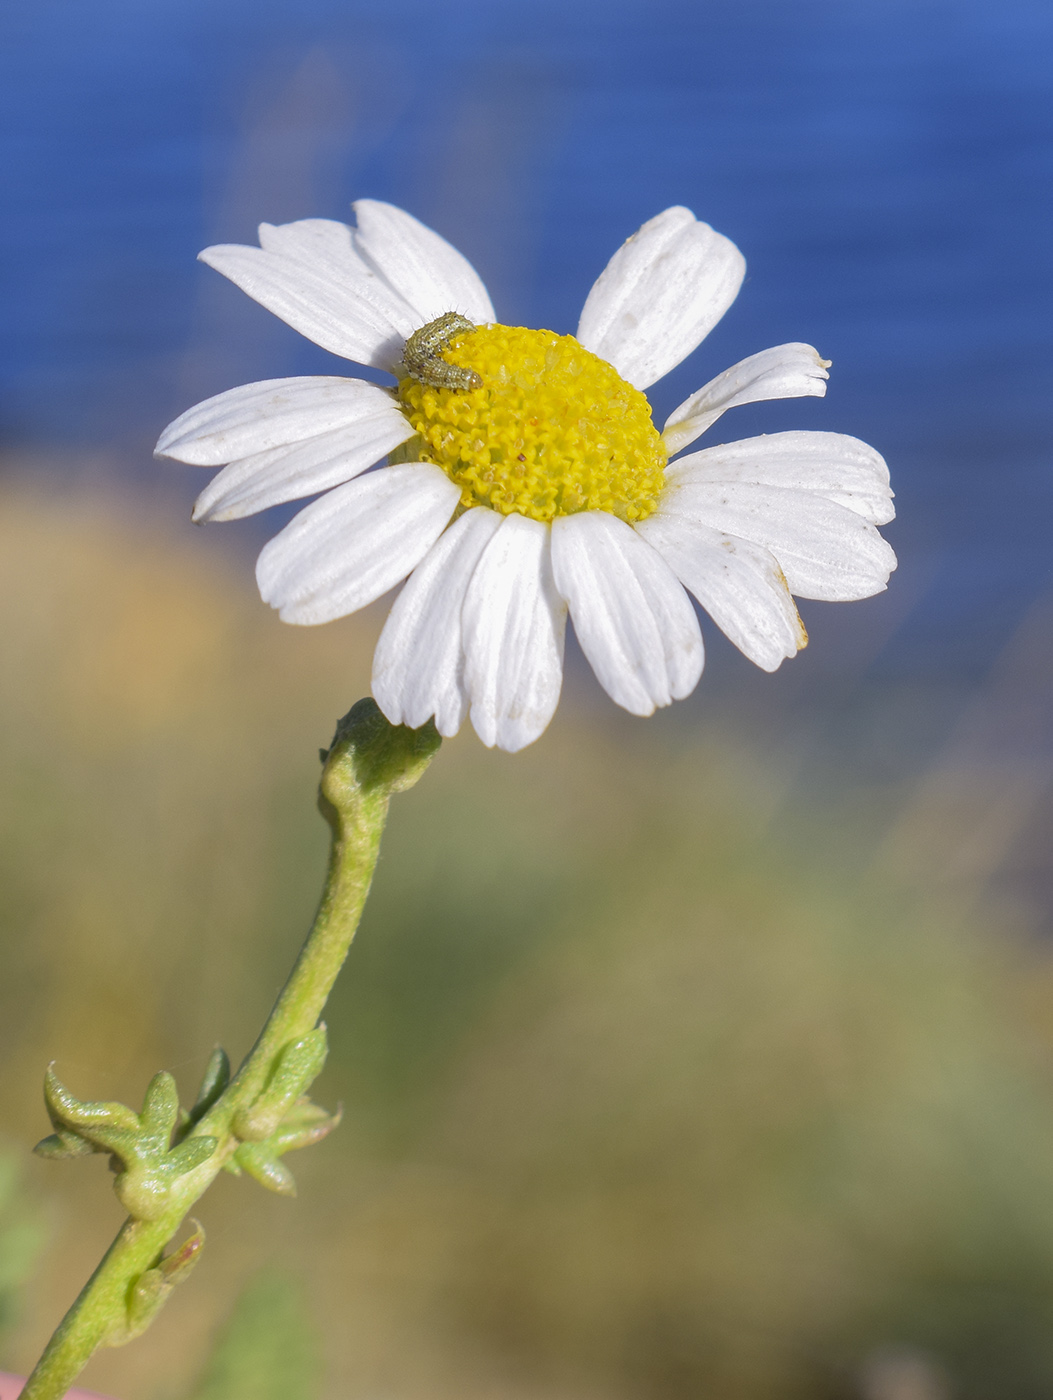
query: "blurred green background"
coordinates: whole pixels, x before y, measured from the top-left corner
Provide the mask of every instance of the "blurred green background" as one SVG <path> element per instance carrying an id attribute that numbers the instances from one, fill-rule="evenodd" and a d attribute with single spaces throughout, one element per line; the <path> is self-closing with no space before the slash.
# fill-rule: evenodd
<path id="1" fill-rule="evenodd" d="M 349 1397 L 706 1397 L 715 1400 L 1038 1400 L 1053 1389 L 1053 969 L 1025 902 L 1028 842 L 1041 824 L 1033 773 L 991 759 L 1012 703 L 1036 703 L 1036 649 L 1026 631 L 1009 643 L 985 688 L 922 765 L 880 766 L 880 723 L 861 766 L 829 758 L 854 746 L 850 732 L 820 731 L 822 670 L 811 669 L 812 697 L 771 678 L 768 718 L 713 691 L 644 723 L 618 714 L 572 661 L 560 715 L 539 743 L 516 757 L 485 751 L 469 733 L 447 743 L 419 788 L 396 800 L 369 910 L 329 1011 L 333 1051 L 316 1097 L 346 1110 L 342 1127 L 321 1146 L 291 1159 L 301 1194 L 290 1202 L 225 1176 L 199 1207 L 209 1240 L 203 1263 L 142 1341 L 94 1360 L 84 1384 L 129 1400 Z M 42 492 L 12 465 L 0 494 L 0 624 L 7 656 L 0 683 L 0 1110 L 10 1174 L 0 1179 L 0 1362 L 24 1371 L 121 1220 L 103 1160 L 46 1164 L 27 1155 L 46 1128 L 38 1087 L 47 1060 L 79 1095 L 137 1101 L 156 1068 L 171 1068 L 189 1099 L 215 1040 L 243 1054 L 311 918 L 326 855 L 326 828 L 313 808 L 318 754 L 338 716 L 363 692 L 382 609 L 321 629 L 286 628 L 255 599 L 249 570 L 216 533 L 189 531 L 162 498 L 132 506 L 115 490 Z M 240 1335 L 288 1337 L 264 1377 L 229 1379 Z M 925 714 L 926 695 L 909 687 L 868 702 L 879 715 Z M 257 1289 L 248 1321 L 226 1322 L 244 1285 Z"/>

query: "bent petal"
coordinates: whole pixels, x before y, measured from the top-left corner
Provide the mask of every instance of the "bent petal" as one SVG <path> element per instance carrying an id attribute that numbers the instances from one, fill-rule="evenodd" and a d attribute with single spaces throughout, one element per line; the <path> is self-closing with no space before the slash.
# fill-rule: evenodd
<path id="1" fill-rule="evenodd" d="M 566 607 L 553 586 L 548 526 L 514 513 L 503 518 L 480 559 L 469 583 L 462 610 L 465 685 L 469 696 L 472 725 L 485 745 L 515 752 L 535 740 L 547 726 L 557 706 L 561 688 Z"/>
<path id="2" fill-rule="evenodd" d="M 591 511 L 556 518 L 552 525 L 553 572 L 558 592 L 566 599 L 579 643 L 604 689 L 617 703 L 641 717 L 690 693 L 703 669 L 703 644 L 695 612 L 669 565 L 631 526 L 606 512 Z"/>
<path id="3" fill-rule="evenodd" d="M 848 601 L 867 597 L 883 590 L 896 563 L 895 555 L 874 526 L 856 512 L 817 493 L 760 484 L 722 481 L 710 484 L 667 485 L 661 504 L 662 513 L 677 515 L 767 548 L 775 557 L 794 596 L 832 601 Z"/>
<path id="4" fill-rule="evenodd" d="M 296 330 L 329 351 L 356 362 L 390 370 L 397 361 L 406 337 L 417 327 L 416 314 L 382 277 L 354 250 L 348 226 L 330 220 L 305 220 L 278 226 L 260 225 L 260 249 L 245 245 L 216 245 L 204 250 L 199 257 Z"/>
<path id="5" fill-rule="evenodd" d="M 353 203 L 358 227 L 353 233 L 354 246 L 367 262 L 377 270 L 416 312 L 422 325 L 449 311 L 460 312 L 476 323 L 492 322 L 497 318 L 484 284 L 468 260 L 442 237 L 401 209 L 384 202 L 366 199 Z"/>
<path id="6" fill-rule="evenodd" d="M 488 508 L 472 508 L 444 532 L 414 571 L 398 596 L 383 629 L 374 656 L 372 686 L 374 698 L 391 723 L 417 728 L 433 716 L 438 731 L 447 738 L 458 732 L 467 714 L 468 697 L 464 682 L 461 615 L 463 601 L 477 563 L 504 518 Z"/>
<path id="7" fill-rule="evenodd" d="M 721 318 L 737 294 L 745 272 L 745 259 L 733 243 L 682 207 L 673 207 L 647 221 L 614 255 L 588 294 L 576 335 L 582 345 L 613 365 L 626 380 L 642 391 L 689 355 Z"/>
<path id="8" fill-rule="evenodd" d="M 758 353 L 743 360 L 716 377 L 672 412 L 665 424 L 662 435 L 670 456 L 679 452 L 704 432 L 729 408 L 757 401 L 803 396 L 825 396 L 830 361 L 823 360 L 814 348 L 802 343 L 787 343 Z"/>
<path id="9" fill-rule="evenodd" d="M 336 429 L 294 444 L 274 448 L 232 462 L 213 478 L 195 502 L 192 518 L 195 523 L 224 522 L 249 516 L 275 505 L 322 492 L 350 480 L 369 468 L 413 434 L 413 428 L 399 411 L 389 407 L 382 413 L 365 417 L 350 427 Z"/>
<path id="10" fill-rule="evenodd" d="M 430 464 L 415 463 L 395 466 L 340 486 L 299 512 L 287 526 L 262 549 L 255 573 L 262 599 L 278 610 L 283 621 L 312 626 L 357 611 L 396 585 L 414 569 L 444 529 L 458 502 L 460 491 L 440 469 Z"/>
<path id="11" fill-rule="evenodd" d="M 377 385 L 356 379 L 312 376 L 265 380 L 231 389 L 189 408 L 163 431 L 154 454 L 194 465 L 214 466 L 352 424 L 366 416 L 384 413 L 400 414 L 391 393 Z"/>
<path id="12" fill-rule="evenodd" d="M 807 635 L 777 561 L 769 551 L 750 542 L 660 511 L 635 526 L 637 532 L 661 555 L 683 585 L 688 588 L 722 631 L 751 661 L 770 673 L 807 644 Z"/>
<path id="13" fill-rule="evenodd" d="M 733 482 L 782 487 L 813 492 L 855 512 L 874 525 L 884 525 L 895 517 L 887 465 L 881 455 L 865 442 L 843 434 L 812 431 L 789 431 L 742 440 L 703 450 L 668 464 L 665 480 L 668 486 Z"/>

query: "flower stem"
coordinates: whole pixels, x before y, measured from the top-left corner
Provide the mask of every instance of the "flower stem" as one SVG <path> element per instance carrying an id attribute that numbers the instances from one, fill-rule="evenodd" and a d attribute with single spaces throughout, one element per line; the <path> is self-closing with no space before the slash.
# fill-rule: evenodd
<path id="1" fill-rule="evenodd" d="M 163 1254 L 192 1207 L 224 1167 L 238 1171 L 238 1150 L 271 1151 L 273 1175 L 254 1173 L 277 1190 L 290 1190 L 291 1176 L 275 1162 L 280 1153 L 321 1136 L 328 1127 L 302 1133 L 298 1141 L 276 1135 L 290 1103 L 303 1104 L 302 1094 L 324 1059 L 324 1032 L 317 1023 L 357 928 L 372 879 L 391 795 L 414 785 L 441 743 L 431 723 L 418 731 L 388 724 L 372 700 L 363 700 L 339 723 L 334 741 L 325 758 L 318 803 L 332 830 L 332 845 L 325 887 L 314 925 L 258 1039 L 233 1080 L 189 1128 L 182 1141 L 204 1137 L 217 1143 L 208 1157 L 163 1185 L 149 1219 L 130 1216 L 49 1342 L 22 1393 L 22 1400 L 60 1400 L 97 1348 L 127 1342 L 144 1331 L 176 1283 L 190 1271 L 205 1240 L 201 1227 L 169 1257 Z"/>

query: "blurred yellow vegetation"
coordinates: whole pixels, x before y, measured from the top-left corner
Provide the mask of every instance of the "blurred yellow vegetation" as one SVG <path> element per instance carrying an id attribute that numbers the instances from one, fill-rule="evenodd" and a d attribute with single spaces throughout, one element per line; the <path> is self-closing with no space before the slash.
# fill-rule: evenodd
<path id="1" fill-rule="evenodd" d="M 235 1291 L 266 1264 L 302 1276 L 327 1346 L 328 1396 L 654 1397 L 658 1400 L 830 1400 L 857 1395 L 866 1360 L 890 1344 L 935 1355 L 964 1400 L 1036 1400 L 1053 1389 L 1053 991 L 1046 952 L 899 887 L 886 865 L 868 880 L 862 838 L 806 811 L 770 831 L 765 774 L 753 754 L 713 720 L 685 742 L 686 726 L 634 724 L 571 694 L 548 734 L 522 756 L 486 753 L 469 733 L 448 744 L 419 788 L 396 803 L 369 912 L 328 1014 L 334 1049 L 317 1097 L 347 1110 L 340 1132 L 292 1162 L 302 1191 L 292 1203 L 226 1178 L 201 1207 L 210 1242 L 202 1266 L 141 1343 L 94 1360 L 84 1383 L 127 1400 L 169 1400 L 186 1393 Z M 53 495 L 15 481 L 0 496 L 0 589 L 5 657 L 0 689 L 0 1032 L 4 1134 L 25 1148 L 46 1130 L 38 1086 L 50 1058 L 76 1094 L 137 1100 L 155 1069 L 171 1068 L 188 1097 L 216 1039 L 238 1058 L 246 1049 L 312 915 L 325 857 L 325 828 L 313 810 L 317 755 L 339 714 L 364 692 L 380 611 L 320 629 L 285 628 L 255 598 L 247 559 L 225 559 L 212 540 L 101 496 Z M 100 1162 L 32 1165 L 32 1187 L 56 1228 L 8 1351 L 10 1363 L 26 1367 L 121 1218 Z"/>

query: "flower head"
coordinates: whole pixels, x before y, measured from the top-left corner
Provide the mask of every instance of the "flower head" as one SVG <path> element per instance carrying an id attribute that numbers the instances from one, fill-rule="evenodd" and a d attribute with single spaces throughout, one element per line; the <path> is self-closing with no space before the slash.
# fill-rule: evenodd
<path id="1" fill-rule="evenodd" d="M 273 380 L 232 389 L 188 410 L 162 433 L 156 453 L 196 465 L 223 466 L 195 502 L 195 521 L 230 520 L 321 492 L 260 553 L 256 572 L 261 594 L 289 622 L 314 625 L 357 611 L 403 581 L 373 658 L 373 695 L 390 721 L 418 727 L 431 717 L 446 736 L 470 719 L 484 743 L 515 751 L 539 737 L 559 702 L 567 613 L 597 677 L 616 703 L 641 716 L 692 692 L 703 669 L 703 642 L 690 593 L 753 662 L 771 672 L 808 641 L 791 596 L 846 601 L 882 591 L 896 559 L 876 528 L 893 518 L 887 468 L 875 449 L 847 435 L 794 430 L 677 456 L 731 407 L 759 400 L 825 393 L 828 365 L 811 346 L 794 343 L 759 352 L 721 374 L 679 406 L 658 433 L 643 391 L 692 352 L 733 302 L 745 273 L 736 246 L 679 206 L 653 217 L 617 251 L 589 293 L 575 336 L 498 324 L 485 287 L 467 260 L 435 233 L 396 207 L 366 199 L 355 204 L 356 228 L 323 219 L 260 227 L 260 248 L 228 244 L 207 249 L 200 257 L 296 329 L 336 355 L 395 374 L 391 389 L 361 379 L 316 376 Z"/>

